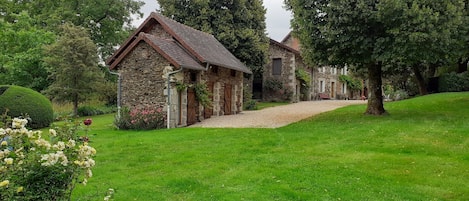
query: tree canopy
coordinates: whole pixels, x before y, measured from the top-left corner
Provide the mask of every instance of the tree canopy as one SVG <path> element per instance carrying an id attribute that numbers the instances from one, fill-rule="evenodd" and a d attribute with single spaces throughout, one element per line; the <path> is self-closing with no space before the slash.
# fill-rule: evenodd
<path id="1" fill-rule="evenodd" d="M 460 29 L 462 25 L 464 4 L 459 0 L 434 1 L 428 0 L 385 0 L 381 1 L 363 0 L 327 0 L 319 1 L 297 0 L 285 0 L 286 5 L 293 11 L 294 17 L 292 24 L 294 35 L 298 37 L 302 45 L 302 53 L 307 63 L 319 65 L 332 65 L 343 66 L 347 64 L 360 68 L 366 68 L 368 72 L 370 96 L 366 113 L 377 115 L 384 114 L 381 80 L 383 67 L 394 62 L 409 65 L 439 62 L 448 62 L 457 57 L 455 53 L 461 46 L 461 34 Z"/>
<path id="2" fill-rule="evenodd" d="M 37 91 L 43 91 L 49 84 L 47 71 L 42 61 L 44 55 L 42 50 L 43 46 L 54 42 L 55 38 L 55 34 L 49 31 L 37 28 L 32 25 L 33 21 L 26 12 L 22 12 L 19 14 L 13 16 L 17 19 L 15 23 L 8 23 L 1 19 L 0 20 L 0 28 L 3 32 L 0 32 L 0 46 L 2 47 L 0 50 L 0 84 L 4 84 L 17 85 L 31 88 Z"/>
<path id="3" fill-rule="evenodd" d="M 72 23 L 77 26 L 81 26 L 90 30 L 92 39 L 98 47 L 101 55 L 104 58 L 112 54 L 114 48 L 122 42 L 127 36 L 131 28 L 130 25 L 134 15 L 143 15 L 139 10 L 144 2 L 137 0 L 56 0 L 52 1 L 46 0 L 10 0 L 8 1 L 2 1 L 0 8 L 0 18 L 2 18 L 7 22 L 15 22 L 18 18 L 14 15 L 24 11 L 28 12 L 31 17 L 35 19 L 35 25 L 43 28 L 57 32 L 59 31 L 59 26 L 66 22 Z"/>
<path id="4" fill-rule="evenodd" d="M 212 34 L 232 53 L 249 67 L 252 69 L 255 74 L 262 72 L 262 68 L 266 61 L 268 45 L 268 40 L 266 33 L 265 15 L 266 11 L 262 4 L 262 0 L 235 0 L 231 1 L 219 0 L 198 0 L 194 1 L 180 0 L 157 0 L 160 5 L 162 14 L 182 23 L 202 31 Z"/>
<path id="5" fill-rule="evenodd" d="M 71 24 L 67 23 L 61 26 L 62 30 L 60 37 L 56 42 L 46 47 L 47 56 L 44 60 L 49 68 L 50 76 L 52 83 L 46 92 L 51 97 L 55 100 L 61 102 L 69 101 L 73 103 L 75 116 L 77 113 L 78 104 L 97 91 L 98 82 L 102 81 L 104 75 L 98 67 L 98 56 L 96 46 L 90 38 L 88 33 L 84 28 L 75 26 Z"/>

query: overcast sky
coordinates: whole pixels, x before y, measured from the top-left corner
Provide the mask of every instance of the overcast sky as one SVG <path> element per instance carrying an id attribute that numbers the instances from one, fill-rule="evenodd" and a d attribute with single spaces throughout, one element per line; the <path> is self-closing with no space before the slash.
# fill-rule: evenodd
<path id="1" fill-rule="evenodd" d="M 280 41 L 290 32 L 290 25 L 291 13 L 283 8 L 283 0 L 264 0 L 264 6 L 267 10 L 266 19 L 267 30 L 268 36 L 275 40 Z M 140 10 L 144 13 L 143 19 L 139 19 L 134 22 L 134 26 L 138 27 L 149 14 L 154 11 L 159 7 L 156 0 L 142 0 L 146 3 Z"/>

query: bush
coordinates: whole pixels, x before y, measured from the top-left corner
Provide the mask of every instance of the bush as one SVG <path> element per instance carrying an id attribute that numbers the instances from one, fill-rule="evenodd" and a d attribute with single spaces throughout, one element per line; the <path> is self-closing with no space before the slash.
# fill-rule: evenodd
<path id="1" fill-rule="evenodd" d="M 79 142 L 76 133 L 79 124 L 75 123 L 67 122 L 60 128 L 49 130 L 50 140 L 43 138 L 40 131 L 32 131 L 25 128 L 28 120 L 16 118 L 12 120 L 11 127 L 6 129 L 0 127 L 0 168 L 1 172 L 0 177 L 0 200 L 70 200 L 71 193 L 76 183 L 80 182 L 86 184 L 88 178 L 92 176 L 91 168 L 95 165 L 93 158 L 97 151 L 85 142 Z"/>
<path id="2" fill-rule="evenodd" d="M 257 101 L 253 100 L 249 100 L 249 101 L 245 103 L 245 109 L 248 110 L 255 110 L 259 109 L 257 107 Z"/>
<path id="3" fill-rule="evenodd" d="M 90 116 L 106 114 L 116 112 L 117 108 L 114 106 L 103 106 L 99 107 L 91 106 L 82 106 L 78 108 L 78 116 Z"/>
<path id="4" fill-rule="evenodd" d="M 283 82 L 277 79 L 272 78 L 270 79 L 266 79 L 264 83 L 264 89 L 267 91 L 277 91 L 283 89 Z"/>
<path id="5" fill-rule="evenodd" d="M 148 130 L 165 128 L 165 124 L 166 116 L 164 112 L 162 107 L 158 107 L 157 109 L 152 108 L 134 109 L 130 110 L 129 108 L 123 108 L 121 111 L 120 117 L 116 117 L 115 124 L 118 128 L 126 130 L 130 129 L 137 130 Z"/>
<path id="6" fill-rule="evenodd" d="M 18 86 L 1 85 L 0 88 L 0 113 L 5 113 L 6 111 L 8 115 L 13 117 L 26 116 L 32 120 L 28 124 L 29 127 L 35 129 L 47 127 L 53 122 L 54 116 L 52 104 L 46 97 L 39 93 L 31 89 Z"/>
<path id="7" fill-rule="evenodd" d="M 441 92 L 454 92 L 469 91 L 469 76 L 467 72 L 465 73 L 458 74 L 454 72 L 450 72 L 452 73 L 447 73 L 443 75 L 439 78 L 439 87 L 438 91 Z"/>

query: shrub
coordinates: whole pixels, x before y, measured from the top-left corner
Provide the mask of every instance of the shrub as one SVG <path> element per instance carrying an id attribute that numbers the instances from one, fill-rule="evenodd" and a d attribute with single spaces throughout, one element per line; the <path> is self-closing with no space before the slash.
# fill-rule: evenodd
<path id="1" fill-rule="evenodd" d="M 77 109 L 77 115 L 80 116 L 90 116 L 104 114 L 104 112 L 97 108 L 92 106 L 82 106 Z"/>
<path id="2" fill-rule="evenodd" d="M 140 130 L 145 130 L 158 129 L 165 128 L 165 122 L 166 116 L 164 112 L 162 107 L 158 107 L 157 109 L 152 108 L 134 109 L 130 110 L 129 108 L 124 107 L 121 111 L 120 117 L 116 117 L 115 124 L 119 129 L 123 129 L 125 130 L 129 129 Z"/>
<path id="3" fill-rule="evenodd" d="M 439 87 L 438 91 L 441 92 L 452 92 L 469 91 L 469 76 L 467 72 L 465 73 L 458 74 L 454 72 L 450 72 L 452 73 L 447 73 L 443 75 L 439 78 Z"/>
<path id="4" fill-rule="evenodd" d="M 196 96 L 197 99 L 202 106 L 207 107 L 211 107 L 212 102 L 210 97 L 211 95 L 207 86 L 205 83 L 198 83 L 194 85 L 194 89 Z"/>
<path id="5" fill-rule="evenodd" d="M 266 79 L 264 83 L 264 89 L 267 91 L 275 91 L 283 89 L 283 82 L 277 79 L 272 78 L 270 79 Z"/>
<path id="6" fill-rule="evenodd" d="M 5 113 L 8 109 L 8 115 L 13 117 L 26 116 L 32 120 L 28 124 L 28 126 L 34 129 L 47 127 L 53 122 L 54 116 L 52 104 L 46 97 L 39 93 L 31 89 L 18 86 L 14 86 L 2 85 L 0 88 L 0 113 Z"/>
<path id="7" fill-rule="evenodd" d="M 0 128 L 0 168 L 1 172 L 0 177 L 0 200 L 70 200 L 71 193 L 76 183 L 80 182 L 86 184 L 88 178 L 92 176 L 91 168 L 96 164 L 92 158 L 97 151 L 85 142 L 80 143 L 77 139 L 76 131 L 79 125 L 71 122 L 65 123 L 63 127 L 49 130 L 50 141 L 43 138 L 40 131 L 32 131 L 25 128 L 28 120 L 24 119 L 14 118 L 11 124 L 11 128 Z"/>
<path id="8" fill-rule="evenodd" d="M 249 101 L 245 103 L 245 109 L 248 110 L 257 110 L 257 101 L 253 100 L 249 100 Z"/>
<path id="9" fill-rule="evenodd" d="M 303 68 L 297 68 L 299 69 L 295 70 L 295 74 L 297 79 L 300 80 L 302 85 L 307 88 L 310 88 L 311 78 L 310 74 L 306 72 Z"/>

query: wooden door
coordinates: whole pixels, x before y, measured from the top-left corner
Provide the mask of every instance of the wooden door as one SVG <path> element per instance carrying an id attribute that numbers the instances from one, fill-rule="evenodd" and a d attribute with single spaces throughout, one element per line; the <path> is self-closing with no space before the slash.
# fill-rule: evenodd
<path id="1" fill-rule="evenodd" d="M 231 115 L 232 113 L 232 107 L 231 109 L 232 101 L 232 85 L 228 84 L 225 84 L 224 93 L 224 114 L 227 115 Z"/>
<path id="2" fill-rule="evenodd" d="M 204 108 L 204 118 L 210 118 L 213 114 L 213 105 L 211 105 Z M 209 98 L 212 104 L 213 102 L 213 98 L 214 84 L 215 83 L 212 82 L 208 83 L 208 87 L 207 85 L 210 94 Z"/>
<path id="3" fill-rule="evenodd" d="M 198 102 L 197 102 L 195 93 L 194 89 L 188 89 L 187 92 L 187 125 L 191 125 L 196 123 L 197 121 L 197 112 Z"/>

